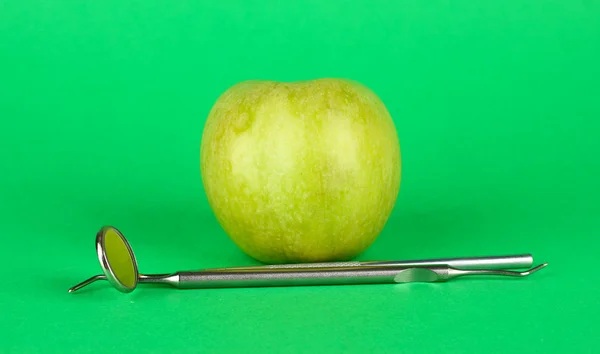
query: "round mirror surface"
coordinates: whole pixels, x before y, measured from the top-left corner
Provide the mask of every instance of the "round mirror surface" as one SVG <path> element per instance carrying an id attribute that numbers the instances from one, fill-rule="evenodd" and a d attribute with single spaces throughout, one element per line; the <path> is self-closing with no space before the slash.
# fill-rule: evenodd
<path id="1" fill-rule="evenodd" d="M 97 236 L 97 246 L 98 254 L 102 268 L 109 282 L 119 290 L 123 292 L 130 292 L 135 288 L 138 282 L 138 270 L 134 255 L 128 243 L 124 237 L 118 230 L 113 227 L 103 227 Z"/>

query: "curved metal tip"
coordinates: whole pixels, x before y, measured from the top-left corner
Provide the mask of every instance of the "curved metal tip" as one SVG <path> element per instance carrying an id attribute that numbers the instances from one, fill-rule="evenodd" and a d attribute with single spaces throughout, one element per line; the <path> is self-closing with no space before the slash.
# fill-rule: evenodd
<path id="1" fill-rule="evenodd" d="M 548 265 L 548 263 L 544 263 L 537 266 L 526 271 L 520 272 L 519 275 L 522 276 L 527 276 L 540 270 Z"/>
<path id="2" fill-rule="evenodd" d="M 458 270 L 454 269 L 450 272 L 454 274 L 449 277 L 452 277 L 466 275 L 493 275 L 515 277 L 525 277 L 530 275 L 534 273 L 547 266 L 549 263 L 544 263 L 537 266 L 524 271 L 518 272 L 520 271 L 498 270 L 479 269 L 475 270 Z"/>
<path id="3" fill-rule="evenodd" d="M 94 282 L 98 280 L 106 280 L 106 276 L 104 275 L 96 275 L 76 285 L 69 289 L 69 293 L 72 293 Z"/>

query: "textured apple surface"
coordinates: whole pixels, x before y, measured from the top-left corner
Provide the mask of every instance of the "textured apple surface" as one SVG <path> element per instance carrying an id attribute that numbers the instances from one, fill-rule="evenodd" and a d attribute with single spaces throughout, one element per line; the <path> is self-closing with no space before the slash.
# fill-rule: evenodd
<path id="1" fill-rule="evenodd" d="M 383 102 L 369 89 L 360 83 L 339 79 L 319 79 L 299 82 L 245 81 L 231 87 L 218 98 L 207 118 L 200 147 L 202 180 L 208 201 L 219 223 L 236 245 L 247 254 L 263 263 L 317 262 L 348 260 L 363 252 L 375 241 L 387 222 L 397 199 L 401 177 L 401 154 L 396 128 Z"/>

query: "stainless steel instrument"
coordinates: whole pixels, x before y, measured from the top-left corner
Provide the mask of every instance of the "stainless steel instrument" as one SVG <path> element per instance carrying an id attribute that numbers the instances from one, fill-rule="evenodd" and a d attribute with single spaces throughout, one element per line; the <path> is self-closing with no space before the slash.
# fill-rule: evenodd
<path id="1" fill-rule="evenodd" d="M 119 230 L 111 226 L 105 226 L 96 235 L 96 249 L 104 275 L 96 275 L 72 287 L 68 292 L 74 292 L 98 280 L 107 280 L 119 291 L 127 293 L 133 291 L 139 283 L 147 283 L 162 284 L 181 289 L 287 286 L 328 285 L 387 284 L 418 282 L 442 282 L 462 276 L 475 275 L 483 275 L 521 277 L 527 276 L 546 266 L 546 262 L 531 269 L 533 258 L 530 254 L 488 257 L 450 258 L 423 260 L 401 261 L 335 262 L 216 268 L 194 271 L 183 271 L 165 274 L 140 274 L 134 254 L 128 242 Z M 506 269 L 531 268 L 523 271 L 506 270 Z"/>

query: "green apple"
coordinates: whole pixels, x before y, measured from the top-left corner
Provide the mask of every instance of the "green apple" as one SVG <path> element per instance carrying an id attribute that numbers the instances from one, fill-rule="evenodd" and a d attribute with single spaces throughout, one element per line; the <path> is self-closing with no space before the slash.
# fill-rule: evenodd
<path id="1" fill-rule="evenodd" d="M 401 180 L 401 158 L 399 141 L 395 125 L 386 107 L 374 92 L 360 83 L 343 79 L 316 79 L 296 82 L 248 81 L 235 84 L 219 97 L 209 113 L 203 132 L 200 150 L 201 175 L 208 201 L 220 225 L 237 246 L 248 255 L 264 263 L 319 262 L 348 260 L 360 254 L 374 242 L 386 224 L 396 202 Z"/>

